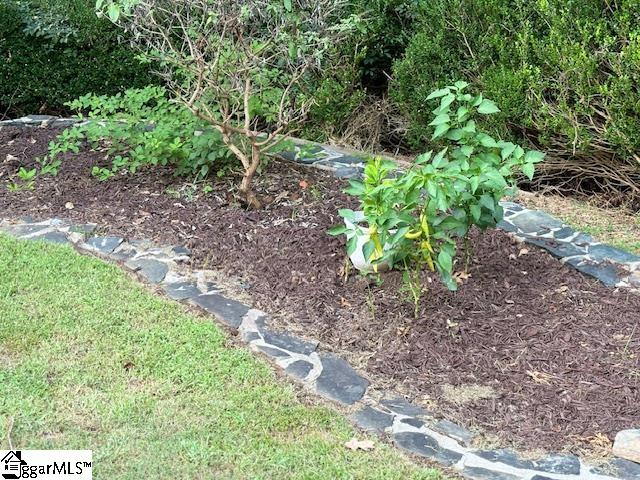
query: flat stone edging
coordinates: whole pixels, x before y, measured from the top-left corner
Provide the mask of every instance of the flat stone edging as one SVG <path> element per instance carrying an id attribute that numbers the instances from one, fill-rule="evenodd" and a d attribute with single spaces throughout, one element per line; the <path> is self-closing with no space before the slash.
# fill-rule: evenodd
<path id="1" fill-rule="evenodd" d="M 189 269 L 190 251 L 182 246 L 157 246 L 146 240 L 130 240 L 115 236 L 94 236 L 97 224 L 74 225 L 57 218 L 39 221 L 27 217 L 16 221 L 0 221 L 0 231 L 25 240 L 37 240 L 58 244 L 71 244 L 81 253 L 94 255 L 108 262 L 115 262 L 135 273 L 145 282 L 159 287 L 169 298 L 196 306 L 210 314 L 222 325 L 238 333 L 239 338 L 253 350 L 265 355 L 288 376 L 312 392 L 342 405 L 356 407 L 349 419 L 365 431 L 387 436 L 400 448 L 418 456 L 430 459 L 459 471 L 465 478 L 483 480 L 596 480 L 615 479 L 640 480 L 640 464 L 621 459 L 613 459 L 612 464 L 618 476 L 607 475 L 572 455 L 551 455 L 535 460 L 523 459 L 510 450 L 484 450 L 471 448 L 474 433 L 389 392 L 378 401 L 368 394 L 369 382 L 341 358 L 320 348 L 318 342 L 300 338 L 287 332 L 276 331 L 269 328 L 267 314 L 226 296 L 210 279 L 209 271 Z"/>
<path id="2" fill-rule="evenodd" d="M 523 459 L 510 450 L 484 450 L 471 448 L 474 433 L 449 421 L 436 418 L 434 414 L 389 392 L 379 401 L 366 394 L 370 383 L 337 355 L 319 350 L 318 342 L 302 339 L 288 333 L 269 330 L 267 314 L 226 296 L 208 278 L 207 271 L 190 269 L 185 266 L 190 260 L 190 250 L 180 246 L 158 247 L 145 240 L 129 240 L 114 236 L 94 236 L 97 224 L 73 225 L 59 218 L 39 222 L 30 217 L 15 221 L 0 221 L 0 230 L 19 238 L 62 244 L 71 243 L 82 253 L 94 254 L 107 261 L 117 262 L 134 272 L 147 282 L 159 286 L 169 298 L 197 306 L 215 317 L 218 322 L 239 333 L 239 337 L 253 350 L 264 354 L 291 378 L 303 384 L 305 388 L 330 400 L 358 408 L 349 418 L 360 428 L 381 435 L 387 435 L 401 449 L 451 467 L 467 478 L 481 480 L 596 480 L 615 479 L 640 480 L 640 464 L 615 457 L 606 469 L 591 466 L 574 455 L 551 455 L 535 460 Z M 505 220 L 501 227 L 524 241 L 541 246 L 565 261 L 608 284 L 619 286 L 637 286 L 640 258 L 595 242 L 587 235 L 575 232 L 558 220 L 542 212 L 533 211 L 511 202 L 504 202 Z M 291 160 L 336 172 L 349 168 L 343 177 L 352 178 L 360 176 L 365 160 L 330 147 L 318 146 L 304 148 L 305 153 L 311 152 L 313 160 L 298 157 L 297 153 L 282 154 Z M 629 274 L 613 276 L 610 265 L 615 265 L 616 272 L 629 267 Z M 22 125 L 43 126 L 48 119 L 22 123 Z"/>
<path id="3" fill-rule="evenodd" d="M 609 287 L 622 287 L 640 289 L 640 257 L 620 249 L 597 242 L 589 235 L 578 231 L 542 211 L 528 209 L 517 203 L 509 201 L 501 202 L 504 212 L 504 218 L 497 227 L 508 232 L 518 240 L 541 247 L 560 259 L 564 263 L 584 273 L 597 279 Z M 354 152 L 339 148 L 298 139 L 294 139 L 295 149 L 291 151 L 278 154 L 283 158 L 298 163 L 333 172 L 336 177 L 345 179 L 360 178 L 364 169 L 366 159 Z M 42 115 L 31 115 L 12 120 L 1 121 L 0 126 L 29 127 L 66 127 L 76 124 L 94 120 L 83 120 Z"/>

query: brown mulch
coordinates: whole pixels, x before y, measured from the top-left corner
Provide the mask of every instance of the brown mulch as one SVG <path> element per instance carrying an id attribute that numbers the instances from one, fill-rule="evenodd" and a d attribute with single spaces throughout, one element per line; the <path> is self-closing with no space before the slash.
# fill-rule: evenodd
<path id="1" fill-rule="evenodd" d="M 612 439 L 617 431 L 640 424 L 640 295 L 610 289 L 564 265 L 546 253 L 518 243 L 501 230 L 472 236 L 474 255 L 469 277 L 455 294 L 446 290 L 435 277 L 425 276 L 426 291 L 416 319 L 399 272 L 384 273 L 378 281 L 352 274 L 345 280 L 344 239 L 327 236 L 326 229 L 339 222 L 337 208 L 357 205 L 341 191 L 343 184 L 325 172 L 274 160 L 256 183 L 256 190 L 267 205 L 262 211 L 243 211 L 232 194 L 233 178 L 216 180 L 213 193 L 193 199 L 184 182 L 161 168 L 100 183 L 89 175 L 92 165 L 103 164 L 103 153 L 86 151 L 67 157 L 58 177 L 38 179 L 34 191 L 9 192 L 5 186 L 20 165 L 32 165 L 36 156 L 45 154 L 51 130 L 3 128 L 0 132 L 0 217 L 13 218 L 29 214 L 38 218 L 57 216 L 109 226 L 110 233 L 187 246 L 193 250 L 195 266 L 217 269 L 238 280 L 253 298 L 255 307 L 271 313 L 276 321 L 324 343 L 325 347 L 342 353 L 360 365 L 377 384 L 394 388 L 462 424 L 497 436 L 504 443 L 532 449 L 579 450 L 602 444 L 602 434 Z M 7 154 L 19 159 L 7 161 Z"/>

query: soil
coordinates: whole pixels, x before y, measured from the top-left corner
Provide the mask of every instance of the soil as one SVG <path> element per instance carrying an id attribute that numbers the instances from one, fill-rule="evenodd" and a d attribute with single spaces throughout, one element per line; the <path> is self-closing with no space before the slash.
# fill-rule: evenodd
<path id="1" fill-rule="evenodd" d="M 160 168 L 99 182 L 89 174 L 93 165 L 104 165 L 104 153 L 86 150 L 66 156 L 58 178 L 39 177 L 33 190 L 8 191 L 7 184 L 20 166 L 33 166 L 35 157 L 44 155 L 52 130 L 4 128 L 0 130 L 0 217 L 13 218 L 29 215 L 39 218 L 55 216 L 107 226 L 110 233 L 187 246 L 193 250 L 195 266 L 220 270 L 240 284 L 253 299 L 254 306 L 270 313 L 276 323 L 321 341 L 325 348 L 339 352 L 364 369 L 376 385 L 398 390 L 452 420 L 520 448 L 583 452 L 600 448 L 619 431 L 640 424 L 640 295 L 605 287 L 532 246 L 523 246 L 501 230 L 472 235 L 473 259 L 467 277 L 457 293 L 448 292 L 433 275 L 424 274 L 425 291 L 416 318 L 400 272 L 387 272 L 376 280 L 346 270 L 344 239 L 327 236 L 326 229 L 338 223 L 337 208 L 358 206 L 342 192 L 343 183 L 325 172 L 273 159 L 264 174 L 257 179 L 255 189 L 267 207 L 259 211 L 245 211 L 233 195 L 234 176 L 214 181 L 212 193 L 193 192 L 191 185 Z"/>

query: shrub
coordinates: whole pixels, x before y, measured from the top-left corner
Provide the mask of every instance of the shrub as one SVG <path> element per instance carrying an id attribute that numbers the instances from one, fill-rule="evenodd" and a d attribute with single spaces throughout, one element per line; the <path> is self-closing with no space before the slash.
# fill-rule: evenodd
<path id="1" fill-rule="evenodd" d="M 403 58 L 395 63 L 391 92 L 411 121 L 411 137 L 415 146 L 428 143 L 428 133 L 425 129 L 428 112 L 423 109 L 425 97 L 438 85 L 461 77 L 467 78 L 502 105 L 502 112 L 487 125 L 494 134 L 527 140 L 548 152 L 547 159 L 540 169 L 540 178 L 570 190 L 623 192 L 640 200 L 640 165 L 638 161 L 640 146 L 640 56 L 640 4 L 631 1 L 607 2 L 600 0 L 546 0 L 537 2 L 497 0 L 435 0 L 423 5 L 419 24 Z"/>
<path id="2" fill-rule="evenodd" d="M 159 82 L 149 71 L 148 66 L 143 65 L 137 60 L 120 32 L 107 21 L 97 18 L 91 0 L 5 0 L 0 3 L 0 117 L 13 117 L 33 113 L 67 113 L 64 103 L 90 92 L 101 94 L 114 94 L 128 88 L 140 87 Z"/>
<path id="3" fill-rule="evenodd" d="M 359 237 L 367 236 L 362 248 L 364 258 L 376 264 L 385 263 L 421 269 L 425 267 L 437 271 L 447 287 L 453 291 L 458 287 L 453 275 L 458 238 L 466 238 L 471 227 L 475 225 L 483 230 L 495 226 L 502 219 L 503 211 L 498 202 L 515 188 L 515 180 L 520 171 L 529 178 L 533 178 L 536 163 L 543 159 L 543 154 L 537 151 L 525 151 L 519 146 L 510 142 L 498 141 L 477 128 L 475 119 L 479 115 L 490 115 L 500 113 L 495 103 L 479 95 L 474 96 L 465 92 L 466 82 L 455 82 L 457 84 L 432 92 L 426 100 L 439 99 L 439 106 L 432 112 L 434 117 L 430 124 L 433 130 L 432 140 L 444 140 L 447 146 L 434 155 L 430 152 L 418 156 L 410 170 L 399 172 L 396 163 L 377 158 L 369 162 L 365 169 L 363 182 L 352 180 L 346 192 L 359 198 L 368 230 L 363 230 L 355 224 L 357 219 L 356 213 L 347 209 L 341 210 L 339 214 L 352 223 L 354 228 L 340 226 L 332 230 L 332 234 L 346 234 L 349 238 L 347 248 L 350 255 L 356 250 Z"/>
<path id="4" fill-rule="evenodd" d="M 119 172 L 135 172 L 142 169 L 155 166 L 172 166 L 176 175 L 189 175 L 201 180 L 212 173 L 222 172 L 233 164 L 231 154 L 222 141 L 220 132 L 213 130 L 202 120 L 194 116 L 187 108 L 169 102 L 164 87 L 147 87 L 143 89 L 132 89 L 112 97 L 89 94 L 69 103 L 70 108 L 79 112 L 79 118 L 93 120 L 68 129 L 49 145 L 49 155 L 41 163 L 41 173 L 56 173 L 61 161 L 61 154 L 69 151 L 78 152 L 83 142 L 88 142 L 93 149 L 105 150 L 110 166 L 94 166 L 92 174 L 102 180 L 107 180 Z"/>
<path id="5" fill-rule="evenodd" d="M 242 2 L 198 0 L 121 0 L 117 2 L 98 0 L 97 6 L 127 29 L 147 60 L 152 61 L 161 69 L 175 100 L 221 133 L 222 140 L 243 166 L 244 174 L 239 189 L 248 206 L 256 208 L 261 206 L 250 185 L 264 154 L 274 148 L 289 125 L 305 117 L 311 102 L 303 87 L 309 73 L 322 67 L 325 56 L 333 50 L 333 46 L 352 26 L 352 17 L 344 18 L 344 0 L 251 0 Z"/>

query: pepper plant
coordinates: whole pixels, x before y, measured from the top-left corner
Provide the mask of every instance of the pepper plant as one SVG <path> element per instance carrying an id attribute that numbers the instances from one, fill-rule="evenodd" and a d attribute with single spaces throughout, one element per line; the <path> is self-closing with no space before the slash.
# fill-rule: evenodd
<path id="1" fill-rule="evenodd" d="M 340 210 L 339 215 L 353 223 L 353 227 L 339 226 L 329 232 L 334 235 L 348 234 L 347 251 L 352 254 L 358 246 L 358 238 L 369 236 L 362 248 L 364 257 L 375 266 L 385 263 L 398 267 L 426 268 L 438 272 L 445 285 L 452 290 L 458 289 L 453 274 L 459 239 L 466 239 L 471 227 L 475 225 L 482 230 L 496 226 L 503 216 L 503 210 L 499 203 L 503 197 L 514 193 L 517 178 L 522 173 L 531 180 L 535 171 L 535 165 L 545 157 L 541 152 L 533 150 L 527 151 L 514 143 L 496 140 L 479 129 L 475 119 L 479 116 L 490 115 L 500 111 L 493 101 L 484 98 L 482 94 L 472 95 L 466 91 L 467 82 L 457 82 L 432 93 L 427 100 L 439 102 L 430 125 L 434 128 L 432 140 L 443 143 L 444 147 L 435 154 L 431 151 L 418 156 L 409 170 L 401 171 L 395 162 L 378 158 L 370 160 L 365 168 L 363 181 L 351 180 L 346 192 L 359 198 L 367 226 L 366 230 L 355 224 L 358 217 L 355 211 L 347 209 Z"/>

